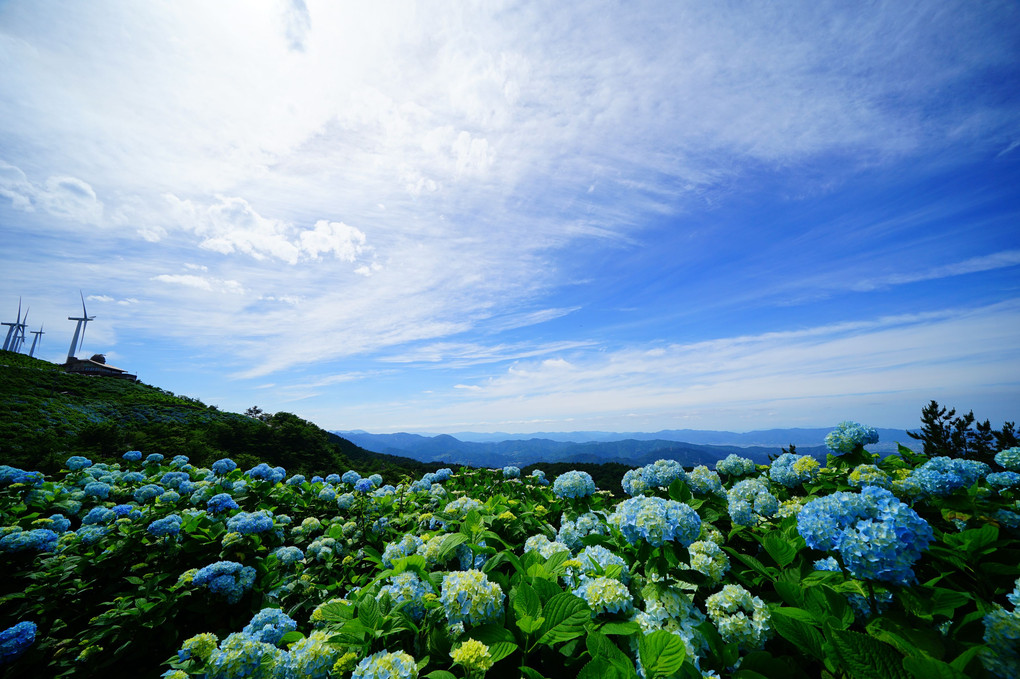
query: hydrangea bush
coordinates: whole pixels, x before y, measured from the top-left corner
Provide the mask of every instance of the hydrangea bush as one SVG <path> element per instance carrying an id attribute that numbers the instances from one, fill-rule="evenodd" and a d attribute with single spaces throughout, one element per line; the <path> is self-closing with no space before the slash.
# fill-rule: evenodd
<path id="1" fill-rule="evenodd" d="M 204 468 L 197 456 L 122 453 L 108 460 L 75 455 L 56 478 L 0 465 L 0 553 L 5 575 L 1 596 L 0 671 L 13 677 L 130 675 L 173 677 L 474 677 L 661 677 L 796 676 L 1013 677 L 1017 675 L 1020 527 L 1017 450 L 1005 449 L 981 462 L 903 452 L 880 459 L 862 448 L 873 438 L 868 427 L 846 422 L 829 436 L 831 455 L 824 466 L 809 456 L 782 455 L 766 468 L 736 455 L 692 470 L 667 459 L 632 470 L 623 485 L 628 498 L 597 490 L 589 474 L 575 470 L 554 477 L 502 469 L 445 469 L 408 479 L 328 470 L 306 476 L 245 459 L 246 473 L 225 457 Z"/>

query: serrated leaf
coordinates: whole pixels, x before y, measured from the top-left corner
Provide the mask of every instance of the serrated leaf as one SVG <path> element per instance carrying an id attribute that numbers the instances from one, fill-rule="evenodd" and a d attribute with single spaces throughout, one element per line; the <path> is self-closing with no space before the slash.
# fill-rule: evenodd
<path id="1" fill-rule="evenodd" d="M 778 580 L 773 583 L 776 591 L 786 604 L 800 607 L 804 605 L 804 592 L 803 585 L 799 582 L 796 583 Z"/>
<path id="2" fill-rule="evenodd" d="M 508 641 L 500 641 L 493 644 L 489 645 L 489 652 L 494 663 L 503 659 L 510 655 L 518 649 L 518 645 L 516 643 Z"/>
<path id="3" fill-rule="evenodd" d="M 768 569 L 761 562 L 755 558 L 729 547 L 723 547 L 723 549 L 756 572 L 771 579 L 772 575 Z"/>
<path id="4" fill-rule="evenodd" d="M 284 634 L 280 639 L 277 645 L 281 646 L 290 644 L 305 638 L 304 634 L 300 632 L 296 631 L 289 631 Z"/>
<path id="5" fill-rule="evenodd" d="M 784 568 L 791 563 L 796 557 L 797 551 L 796 547 L 777 535 L 767 535 L 763 541 L 763 546 L 771 558 L 778 564 L 780 568 Z"/>
<path id="6" fill-rule="evenodd" d="M 629 636 L 641 631 L 640 625 L 635 622 L 626 622 L 610 621 L 599 627 L 599 633 L 606 635 L 616 635 Z"/>
<path id="7" fill-rule="evenodd" d="M 541 602 L 538 594 L 532 586 L 526 583 L 523 583 L 511 592 L 511 602 L 514 610 L 518 617 L 522 617 L 529 616 L 533 618 L 539 616 L 541 609 Z"/>
<path id="8" fill-rule="evenodd" d="M 358 619 L 367 629 L 374 630 L 378 629 L 378 626 L 381 619 L 381 613 L 378 602 L 373 597 L 365 597 L 359 602 L 357 607 L 358 613 Z"/>
<path id="9" fill-rule="evenodd" d="M 446 561 L 458 546 L 467 542 L 469 537 L 462 533 L 454 533 L 444 535 L 442 544 L 437 552 L 437 561 L 442 562 Z"/>
<path id="10" fill-rule="evenodd" d="M 610 663 L 609 665 L 604 659 L 593 659 L 586 664 L 577 675 L 577 679 L 630 679 L 637 675 L 633 672 L 627 672 L 622 668 Z"/>
<path id="11" fill-rule="evenodd" d="M 544 565 L 547 572 L 558 575 L 562 574 L 563 571 L 561 567 L 563 563 L 572 558 L 570 553 L 565 551 L 561 551 L 553 554 L 547 559 Z"/>
<path id="12" fill-rule="evenodd" d="M 591 620 L 591 611 L 586 602 L 582 599 L 568 592 L 561 592 L 549 600 L 543 608 L 543 614 L 546 620 L 540 631 L 540 642 L 550 645 L 575 638 L 584 633 L 585 624 Z"/>
<path id="13" fill-rule="evenodd" d="M 638 641 L 640 659 L 646 678 L 667 677 L 678 671 L 683 664 L 686 654 L 685 646 L 679 637 L 664 630 L 658 630 L 650 634 L 641 636 Z"/>
<path id="14" fill-rule="evenodd" d="M 920 656 L 912 656 L 903 658 L 903 666 L 909 673 L 918 679 L 967 679 L 967 675 L 955 668 L 951 665 L 933 658 Z"/>
<path id="15" fill-rule="evenodd" d="M 519 629 L 526 634 L 532 634 L 541 628 L 546 618 L 542 617 L 534 618 L 528 614 L 517 618 L 516 623 Z"/>
<path id="16" fill-rule="evenodd" d="M 483 572 L 488 573 L 504 563 L 510 563 L 514 568 L 516 572 L 521 573 L 526 572 L 519 557 L 511 552 L 501 551 L 490 557 L 482 568 Z"/>
<path id="17" fill-rule="evenodd" d="M 903 657 L 889 645 L 867 635 L 847 630 L 830 629 L 830 638 L 839 655 L 843 665 L 855 679 L 911 679 L 903 665 Z"/>
<path id="18" fill-rule="evenodd" d="M 492 623 L 488 623 L 473 628 L 467 631 L 465 638 L 475 639 L 489 646 L 502 642 L 514 642 L 514 638 L 511 632 L 501 625 Z"/>
<path id="19" fill-rule="evenodd" d="M 811 618 L 810 614 L 800 609 L 777 608 L 773 610 L 771 619 L 773 626 L 780 635 L 806 654 L 818 659 L 823 659 L 825 655 L 823 647 L 824 639 L 820 631 L 806 621 Z"/>
<path id="20" fill-rule="evenodd" d="M 422 570 L 427 567 L 427 563 L 423 556 L 415 554 L 409 556 L 393 559 L 393 575 L 398 574 L 408 570 Z"/>
<path id="21" fill-rule="evenodd" d="M 805 594 L 805 602 L 807 609 L 813 613 L 821 621 L 831 617 L 840 629 L 845 629 L 854 623 L 854 614 L 843 595 L 824 585 L 818 585 L 807 590 Z"/>

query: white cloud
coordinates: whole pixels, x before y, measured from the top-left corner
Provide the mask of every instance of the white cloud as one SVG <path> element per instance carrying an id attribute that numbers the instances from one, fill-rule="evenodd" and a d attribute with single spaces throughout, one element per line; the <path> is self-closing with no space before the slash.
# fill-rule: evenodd
<path id="1" fill-rule="evenodd" d="M 861 280 L 852 285 L 852 290 L 867 291 L 898 285 L 957 276 L 1020 265 L 1020 250 L 1008 250 L 987 255 L 969 258 L 965 260 L 914 272 L 891 274 L 885 276 Z"/>
<path id="2" fill-rule="evenodd" d="M 240 295 L 245 293 L 244 287 L 237 280 L 225 280 L 209 277 L 190 274 L 161 274 L 151 278 L 153 280 L 165 283 L 187 287 L 210 292 L 221 292 Z"/>
<path id="3" fill-rule="evenodd" d="M 88 224 L 97 224 L 102 220 L 103 206 L 92 187 L 87 183 L 75 177 L 63 176 L 51 176 L 41 185 L 33 184 L 20 168 L 0 160 L 0 195 L 9 199 L 15 209 L 32 212 L 38 207 L 55 217 Z"/>

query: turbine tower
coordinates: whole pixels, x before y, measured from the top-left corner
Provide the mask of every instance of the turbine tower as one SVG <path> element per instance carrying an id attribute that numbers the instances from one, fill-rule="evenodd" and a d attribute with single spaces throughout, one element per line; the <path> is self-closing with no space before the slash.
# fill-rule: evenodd
<path id="1" fill-rule="evenodd" d="M 85 303 L 83 295 L 80 290 L 80 295 L 82 300 L 83 310 L 83 317 L 68 317 L 68 320 L 78 321 L 76 327 L 69 350 L 67 358 L 68 364 L 74 358 L 77 351 L 80 347 L 79 336 L 81 337 L 81 342 L 83 345 L 85 327 L 89 321 L 94 320 L 95 316 L 89 317 L 85 307 Z"/>
<path id="2" fill-rule="evenodd" d="M 33 357 L 39 340 L 41 335 L 45 334 L 43 330 L 42 324 L 39 331 L 30 331 L 35 336 L 32 343 L 29 354 L 28 353 L 29 357 Z"/>
<path id="3" fill-rule="evenodd" d="M 19 297 L 18 317 L 16 323 L 5 322 L 0 325 L 10 326 L 3 345 L 3 351 L 11 350 L 15 336 L 16 329 L 21 325 L 21 298 Z"/>
<path id="4" fill-rule="evenodd" d="M 26 310 L 24 318 L 20 319 L 19 322 L 14 329 L 14 336 L 12 342 L 11 351 L 15 352 L 19 352 L 22 350 L 25 340 L 25 331 L 27 327 L 27 319 L 30 308 Z"/>

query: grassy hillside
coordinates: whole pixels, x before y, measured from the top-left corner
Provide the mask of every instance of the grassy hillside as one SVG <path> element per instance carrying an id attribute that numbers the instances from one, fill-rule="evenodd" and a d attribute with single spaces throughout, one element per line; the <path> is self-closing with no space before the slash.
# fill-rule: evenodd
<path id="1" fill-rule="evenodd" d="M 444 465 L 428 464 L 400 457 L 371 453 L 290 413 L 281 412 L 258 419 L 235 413 L 223 412 L 196 399 L 177 395 L 154 386 L 114 379 L 66 374 L 57 365 L 11 352 L 0 352 L 0 463 L 50 473 L 57 472 L 70 454 L 83 454 L 96 461 L 117 460 L 124 451 L 134 449 L 171 456 L 186 454 L 194 464 L 207 466 L 220 457 L 231 457 L 243 468 L 263 462 L 286 467 L 288 473 L 325 474 L 356 468 L 361 474 L 378 473 L 390 480 L 401 474 L 420 475 Z"/>

